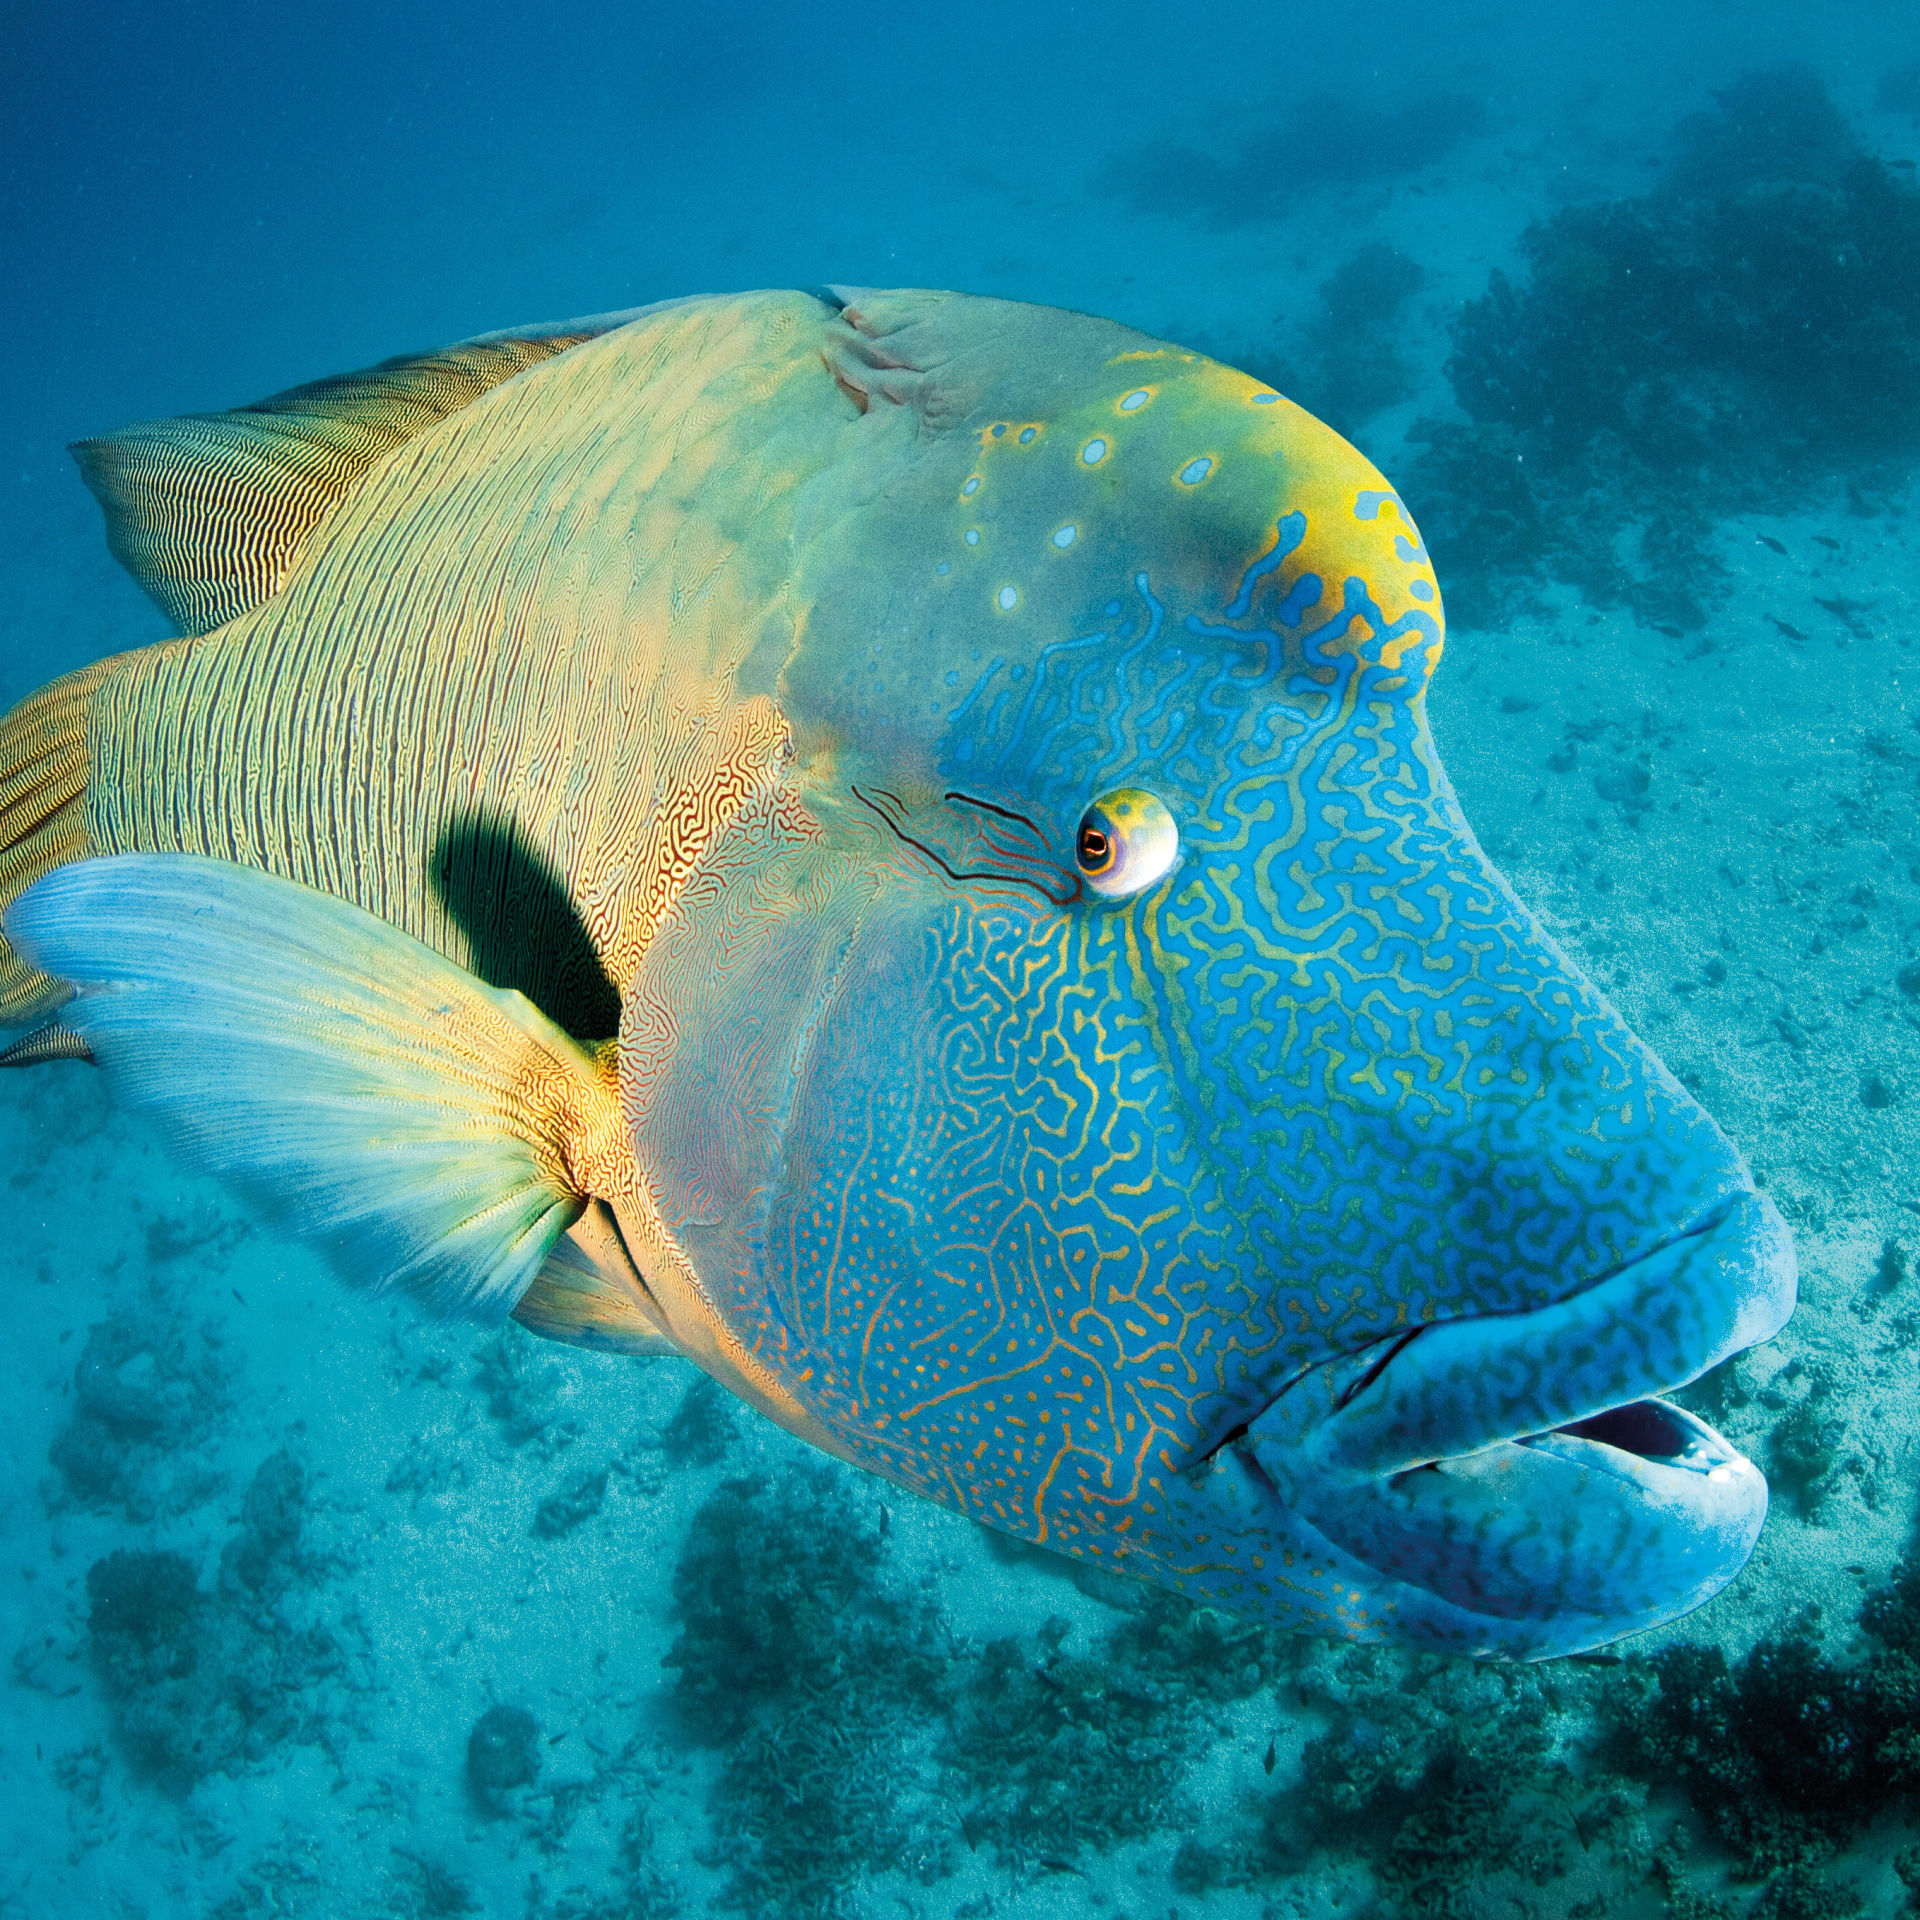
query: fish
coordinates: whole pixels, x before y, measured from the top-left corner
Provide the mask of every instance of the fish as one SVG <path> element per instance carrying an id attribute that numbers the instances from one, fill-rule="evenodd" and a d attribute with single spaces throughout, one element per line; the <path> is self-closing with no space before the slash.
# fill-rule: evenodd
<path id="1" fill-rule="evenodd" d="M 146 422 L 75 448 L 114 548 L 178 631 L 52 683 L 0 722 L 0 1007 L 11 1066 L 88 1061 L 174 1145 L 360 1284 L 609 1354 L 679 1354 L 812 1446 L 993 1530 L 1284 1629 L 1518 1661 L 1590 1651 L 1697 1607 L 1739 1574 L 1766 1515 L 1765 1477 L 1671 1393 L 1781 1328 L 1795 1301 L 1792 1238 L 1735 1147 L 1516 897 L 1477 843 L 1435 751 L 1426 702 L 1445 636 L 1439 581 L 1406 504 L 1362 454 L 1261 379 L 1104 319 L 958 293 L 838 288 L 707 297 L 484 337 L 214 414 Z"/>

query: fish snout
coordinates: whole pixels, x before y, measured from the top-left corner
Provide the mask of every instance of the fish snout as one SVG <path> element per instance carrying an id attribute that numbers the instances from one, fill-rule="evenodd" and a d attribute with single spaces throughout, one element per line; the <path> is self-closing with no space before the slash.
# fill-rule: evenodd
<path id="1" fill-rule="evenodd" d="M 1527 1311 L 1439 1320 L 1344 1360 L 1359 1376 L 1338 1385 L 1329 1377 L 1336 1404 L 1313 1430 L 1309 1450 L 1329 1468 L 1394 1473 L 1526 1435 L 1568 1426 L 1686 1384 L 1731 1355 L 1773 1335 L 1792 1312 L 1798 1276 L 1790 1235 L 1775 1205 L 1749 1188 L 1726 1199 L 1691 1228 L 1599 1277 L 1570 1297 Z"/>
<path id="2" fill-rule="evenodd" d="M 1796 1273 L 1790 1237 L 1773 1203 L 1750 1189 L 1730 1198 L 1695 1226 L 1562 1301 L 1526 1312 L 1440 1322 L 1402 1332 L 1300 1375 L 1222 1451 L 1288 1517 L 1282 1530 L 1328 1561 L 1348 1609 L 1391 1619 L 1396 1634 L 1483 1655 L 1531 1659 L 1579 1651 L 1667 1621 L 1704 1602 L 1736 1576 L 1752 1551 L 1767 1509 L 1765 1478 L 1728 1442 L 1687 1410 L 1657 1397 L 1777 1330 L 1792 1310 Z"/>
<path id="3" fill-rule="evenodd" d="M 1312 1516 L 1330 1541 L 1423 1594 L 1482 1623 L 1465 1651 L 1531 1657 L 1581 1650 L 1674 1618 L 1704 1602 L 1736 1576 L 1750 1556 L 1766 1514 L 1768 1489 L 1759 1471 L 1702 1421 L 1668 1402 L 1644 1401 L 1589 1423 L 1426 1464 L 1311 1503 Z"/>

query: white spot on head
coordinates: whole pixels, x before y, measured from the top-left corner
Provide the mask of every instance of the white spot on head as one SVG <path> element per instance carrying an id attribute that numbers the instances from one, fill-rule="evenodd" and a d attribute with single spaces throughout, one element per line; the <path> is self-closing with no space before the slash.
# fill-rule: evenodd
<path id="1" fill-rule="evenodd" d="M 965 543 L 970 546 L 978 546 L 980 538 L 979 528 L 968 528 L 964 535 Z"/>
<path id="2" fill-rule="evenodd" d="M 1121 411 L 1131 412 L 1145 405 L 1151 396 L 1147 389 L 1138 389 L 1127 394 L 1119 403 Z"/>
<path id="3" fill-rule="evenodd" d="M 1095 437 L 1085 444 L 1080 457 L 1083 463 L 1090 466 L 1099 464 L 1105 457 L 1108 451 L 1108 444 L 1103 438 Z"/>
<path id="4" fill-rule="evenodd" d="M 1191 461 L 1180 471 L 1178 478 L 1181 484 L 1188 486 L 1196 485 L 1208 477 L 1214 461 L 1209 457 L 1201 456 Z"/>
<path id="5" fill-rule="evenodd" d="M 1052 536 L 1052 541 L 1056 548 L 1065 549 L 1072 545 L 1077 535 L 1077 528 L 1071 523 L 1057 529 Z"/>
<path id="6" fill-rule="evenodd" d="M 1005 585 L 1000 588 L 996 597 L 999 608 L 1003 611 L 1011 610 L 1017 603 L 1019 597 L 1017 589 L 1011 585 Z"/>
<path id="7" fill-rule="evenodd" d="M 963 497 L 970 497 L 979 490 L 981 482 L 980 477 L 976 475 L 968 478 L 961 490 Z"/>

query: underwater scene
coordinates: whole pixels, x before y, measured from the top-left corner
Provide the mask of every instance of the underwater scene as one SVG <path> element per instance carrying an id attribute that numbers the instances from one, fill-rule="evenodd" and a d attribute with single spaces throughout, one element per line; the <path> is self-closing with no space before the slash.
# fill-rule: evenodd
<path id="1" fill-rule="evenodd" d="M 0 446 L 0 1159 L 12 1308 L 0 1506 L 0 1916 L 812 1920 L 1825 1920 L 1920 1913 L 1920 17 L 1897 0 L 1787 4 L 905 5 L 870 15 L 783 5 L 274 9 L 14 6 L 0 56 L 0 303 L 11 324 Z"/>

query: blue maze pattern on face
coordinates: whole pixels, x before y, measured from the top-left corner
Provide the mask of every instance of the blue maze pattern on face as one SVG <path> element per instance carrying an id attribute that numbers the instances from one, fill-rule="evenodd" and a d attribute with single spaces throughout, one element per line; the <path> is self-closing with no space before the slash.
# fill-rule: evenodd
<path id="1" fill-rule="evenodd" d="M 1019 906 L 1003 896 L 900 902 L 856 941 L 796 1094 L 784 1177 L 763 1242 L 768 1307 L 786 1351 L 806 1356 L 798 1391 L 860 1458 L 960 1509 L 1068 1551 L 1169 1553 L 1166 1489 L 1310 1366 L 1424 1322 L 1513 1312 L 1559 1300 L 1697 1224 L 1746 1182 L 1731 1146 L 1527 916 L 1475 845 L 1432 750 L 1422 702 L 1439 626 L 1420 610 L 1388 621 L 1363 578 L 1278 585 L 1278 562 L 1308 531 L 1299 512 L 1279 517 L 1274 548 L 1210 604 L 1181 605 L 1138 571 L 1097 628 L 1041 649 L 1028 672 L 996 658 L 956 700 L 944 771 L 973 791 L 1021 805 L 1062 832 L 1092 797 L 1121 784 L 1157 793 L 1179 820 L 1183 859 L 1175 874 L 1130 903 Z"/>

